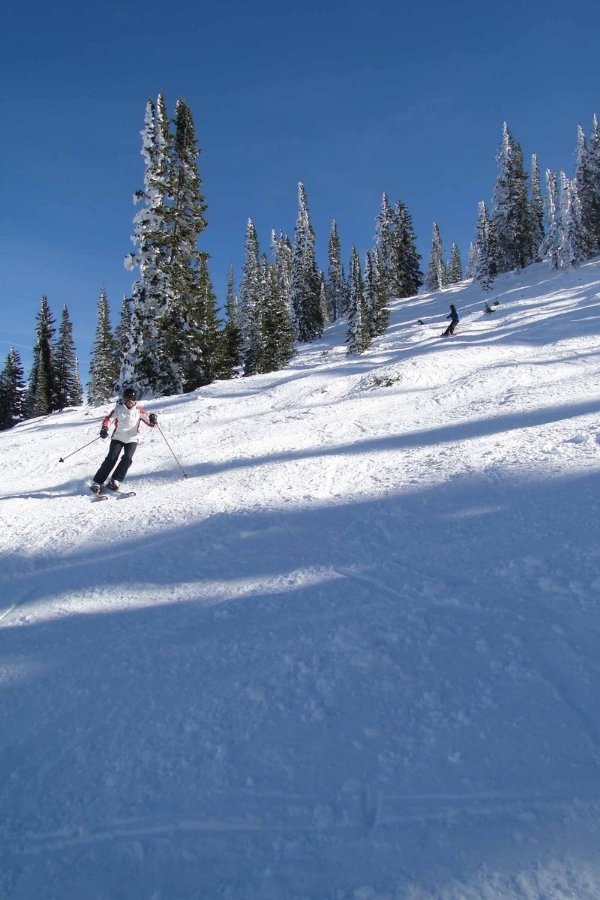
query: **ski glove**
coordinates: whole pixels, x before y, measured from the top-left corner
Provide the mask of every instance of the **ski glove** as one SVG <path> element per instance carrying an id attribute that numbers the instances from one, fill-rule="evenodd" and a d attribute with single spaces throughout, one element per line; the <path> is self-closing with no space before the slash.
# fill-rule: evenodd
<path id="1" fill-rule="evenodd" d="M 108 430 L 106 427 L 102 427 L 100 431 L 100 437 L 103 439 L 107 438 L 108 434 Z"/>
<path id="2" fill-rule="evenodd" d="M 157 414 L 153 413 L 149 413 L 149 420 L 152 425 L 158 424 L 157 423 Z"/>

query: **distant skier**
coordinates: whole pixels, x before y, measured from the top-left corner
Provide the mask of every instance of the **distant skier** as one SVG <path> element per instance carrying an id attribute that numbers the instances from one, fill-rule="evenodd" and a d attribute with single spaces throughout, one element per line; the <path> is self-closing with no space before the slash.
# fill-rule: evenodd
<path id="1" fill-rule="evenodd" d="M 125 477 L 132 462 L 132 458 L 139 441 L 139 426 L 142 421 L 151 428 L 157 424 L 157 415 L 153 413 L 147 414 L 143 408 L 137 405 L 137 395 L 135 389 L 130 387 L 124 390 L 122 400 L 118 401 L 116 407 L 103 419 L 100 431 L 100 438 L 105 439 L 108 435 L 109 423 L 114 422 L 109 451 L 100 467 L 94 476 L 91 488 L 92 492 L 99 494 L 104 482 L 115 466 L 122 451 L 123 455 L 114 473 L 107 486 L 110 490 L 117 491 Z"/>
<path id="2" fill-rule="evenodd" d="M 454 334 L 454 331 L 460 319 L 454 304 L 450 304 L 450 314 L 446 318 L 451 320 L 450 324 L 442 334 L 442 336 L 450 336 Z"/>

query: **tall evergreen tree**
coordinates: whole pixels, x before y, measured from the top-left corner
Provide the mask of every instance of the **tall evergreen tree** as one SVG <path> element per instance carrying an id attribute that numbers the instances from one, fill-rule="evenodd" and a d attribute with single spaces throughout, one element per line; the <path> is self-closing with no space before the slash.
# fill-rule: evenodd
<path id="1" fill-rule="evenodd" d="M 476 256 L 476 244 L 472 241 L 469 246 L 467 265 L 465 276 L 467 278 L 475 278 Z"/>
<path id="2" fill-rule="evenodd" d="M 547 259 L 553 269 L 558 269 L 560 264 L 560 251 L 562 227 L 556 175 L 548 168 L 546 174 L 546 213 L 547 227 L 542 249 L 543 255 Z"/>
<path id="3" fill-rule="evenodd" d="M 133 349 L 136 344 L 136 338 L 134 334 L 133 311 L 133 298 L 124 296 L 121 303 L 119 324 L 115 330 L 115 338 L 117 355 L 119 363 L 119 371 L 118 382 L 115 386 L 115 390 L 119 387 L 131 385 L 134 381 L 134 354 Z"/>
<path id="4" fill-rule="evenodd" d="M 36 318 L 37 322 L 36 335 L 33 352 L 33 360 L 28 383 L 28 388 L 26 400 L 26 414 L 30 418 L 49 414 L 56 409 L 56 385 L 54 359 L 55 352 L 54 337 L 56 331 L 54 318 L 50 309 L 46 295 L 41 298 L 40 310 Z"/>
<path id="5" fill-rule="evenodd" d="M 447 274 L 444 257 L 442 240 L 438 224 L 434 222 L 432 232 L 432 243 L 430 259 L 428 270 L 425 279 L 425 287 L 430 291 L 436 291 L 442 289 L 447 283 Z"/>
<path id="6" fill-rule="evenodd" d="M 582 219 L 582 208 L 575 180 L 569 180 L 564 172 L 561 172 L 561 240 L 559 248 L 560 265 L 564 268 L 578 267 L 587 258 L 589 246 L 586 237 Z"/>
<path id="7" fill-rule="evenodd" d="M 273 264 L 277 275 L 279 287 L 282 296 L 288 309 L 289 315 L 293 316 L 291 293 L 291 289 L 293 266 L 293 251 L 291 242 L 288 236 L 282 231 L 277 238 L 275 231 L 272 231 L 271 242 L 271 247 L 273 258 Z"/>
<path id="8" fill-rule="evenodd" d="M 73 328 L 66 304 L 63 308 L 55 356 L 55 374 L 56 408 L 61 409 L 68 407 L 81 405 L 83 401 L 83 393 L 78 372 L 78 365 L 73 337 Z"/>
<path id="9" fill-rule="evenodd" d="M 352 247 L 350 274 L 350 301 L 348 314 L 347 341 L 349 354 L 359 354 L 367 350 L 371 342 L 370 318 L 366 303 L 363 279 L 359 256 L 355 247 Z"/>
<path id="10" fill-rule="evenodd" d="M 492 217 L 497 238 L 497 258 L 496 263 L 498 272 L 505 272 L 517 267 L 521 268 L 529 264 L 532 260 L 531 222 L 527 188 L 527 176 L 524 170 L 522 149 L 514 139 L 506 121 L 503 127 L 503 139 L 497 159 L 499 164 L 499 172 L 494 189 Z"/>
<path id="11" fill-rule="evenodd" d="M 300 182 L 298 186 L 298 212 L 293 250 L 292 276 L 290 290 L 296 337 L 301 342 L 307 342 L 321 336 L 323 329 L 323 322 L 320 305 L 320 278 L 316 260 L 314 231 L 310 222 L 305 186 Z"/>
<path id="12" fill-rule="evenodd" d="M 459 249 L 455 241 L 451 244 L 450 258 L 447 267 L 447 284 L 455 284 L 463 280 L 463 276 L 462 263 Z"/>
<path id="13" fill-rule="evenodd" d="M 255 227 L 252 219 L 248 219 L 245 246 L 245 258 L 242 281 L 240 287 L 241 319 L 244 353 L 244 376 L 257 374 L 262 346 L 262 325 L 264 290 L 262 280 L 258 239 Z"/>
<path id="14" fill-rule="evenodd" d="M 583 129 L 579 125 L 577 136 L 576 163 L 574 177 L 569 186 L 568 192 L 574 203 L 568 198 L 567 207 L 580 221 L 577 238 L 578 250 L 584 254 L 579 261 L 590 256 L 595 252 L 596 238 L 596 219 L 597 212 L 592 165 L 585 136 Z"/>
<path id="15" fill-rule="evenodd" d="M 142 155 L 145 163 L 144 190 L 136 192 L 135 201 L 144 204 L 134 217 L 134 232 L 132 240 L 137 250 L 126 257 L 126 267 L 139 269 L 139 277 L 133 287 L 131 301 L 131 340 L 120 374 L 120 385 L 135 383 L 140 395 L 149 394 L 160 395 L 169 391 L 181 378 L 176 366 L 169 355 L 164 338 L 175 298 L 169 270 L 171 250 L 171 218 L 169 196 L 172 185 L 170 161 L 172 145 L 167 108 L 163 96 L 159 95 L 157 103 L 150 99 L 147 104 L 142 139 Z"/>
<path id="16" fill-rule="evenodd" d="M 597 116 L 594 115 L 588 150 L 588 159 L 590 178 L 590 189 L 591 195 L 587 203 L 587 212 L 588 218 L 587 227 L 592 239 L 591 244 L 591 251 L 594 255 L 600 251 L 600 127 Z"/>
<path id="17" fill-rule="evenodd" d="M 375 337 L 384 333 L 388 326 L 390 315 L 380 273 L 378 251 L 375 249 L 367 253 L 364 282 L 365 305 L 367 309 L 371 336 Z"/>
<path id="18" fill-rule="evenodd" d="M 334 321 L 347 310 L 348 302 L 348 290 L 341 255 L 341 246 L 335 219 L 331 224 L 328 248 L 328 262 L 327 289 L 330 311 L 330 320 Z"/>
<path id="19" fill-rule="evenodd" d="M 532 194 L 530 206 L 531 234 L 532 256 L 533 261 L 539 261 L 542 257 L 542 249 L 545 235 L 544 222 L 544 208 L 541 188 L 539 167 L 537 160 L 537 155 L 533 153 L 531 167 L 531 190 Z"/>
<path id="20" fill-rule="evenodd" d="M 233 265 L 228 266 L 226 302 L 225 307 L 225 324 L 223 330 L 223 362 L 220 377 L 224 379 L 232 379 L 243 364 L 243 336 L 241 326 L 241 314 L 238 300 L 235 293 L 235 287 Z"/>
<path id="21" fill-rule="evenodd" d="M 18 351 L 11 347 L 8 354 L 4 368 L 0 374 L 0 430 L 8 429 L 22 420 L 25 415 L 25 392 L 24 371 Z"/>
<path id="22" fill-rule="evenodd" d="M 257 370 L 263 373 L 274 371 L 284 367 L 290 361 L 294 354 L 294 329 L 286 301 L 283 295 L 280 279 L 275 265 L 270 266 L 264 256 L 261 268 L 264 299 L 262 306 L 262 339 Z"/>
<path id="23" fill-rule="evenodd" d="M 481 201 L 479 205 L 479 214 L 477 224 L 477 234 L 475 248 L 475 264 L 474 277 L 480 282 L 482 289 L 486 292 L 491 290 L 494 277 L 498 274 L 496 262 L 497 256 L 496 247 L 495 224 L 490 219 L 485 202 Z"/>
<path id="24" fill-rule="evenodd" d="M 111 327 L 109 306 L 106 291 L 102 288 L 99 295 L 97 313 L 95 339 L 92 351 L 90 366 L 90 380 L 88 385 L 87 394 L 88 403 L 93 406 L 104 403 L 112 396 L 115 391 L 120 366 L 116 340 Z"/>
<path id="25" fill-rule="evenodd" d="M 191 110 L 182 99 L 177 101 L 174 134 L 171 130 L 165 100 L 160 94 L 156 103 L 149 101 L 146 112 L 142 152 L 145 163 L 144 189 L 136 195 L 145 204 L 135 218 L 134 242 L 138 252 L 128 255 L 129 266 L 139 268 L 140 275 L 132 291 L 132 344 L 121 374 L 122 382 L 126 373 L 142 393 L 160 394 L 181 392 L 205 381 L 213 366 L 209 359 L 199 364 L 200 357 L 211 347 L 209 355 L 213 358 L 216 311 L 216 300 L 206 265 L 207 254 L 196 247 L 198 238 L 206 226 L 206 206 L 197 165 L 199 152 Z"/>

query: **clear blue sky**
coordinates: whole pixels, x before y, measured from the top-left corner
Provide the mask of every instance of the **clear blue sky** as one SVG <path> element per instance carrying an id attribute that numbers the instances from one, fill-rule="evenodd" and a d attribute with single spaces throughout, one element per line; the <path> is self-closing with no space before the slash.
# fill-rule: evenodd
<path id="1" fill-rule="evenodd" d="M 578 123 L 589 133 L 594 112 L 600 113 L 598 33 L 600 16 L 599 0 L 504 2 L 372 0 L 368 3 L 309 0 L 298 5 L 221 0 L 210 5 L 188 0 L 169 5 L 155 0 L 98 0 L 92 5 L 66 0 L 59 4 L 11 2 L 0 38 L 2 89 L 0 300 L 0 360 L 14 342 L 28 370 L 39 300 L 45 292 L 58 321 L 63 304 L 69 305 L 84 380 L 87 374 L 99 289 L 106 286 L 115 324 L 122 296 L 130 291 L 133 275 L 123 268 L 123 258 L 131 249 L 132 193 L 144 185 L 140 135 L 147 98 L 164 92 L 170 113 L 181 95 L 192 108 L 202 154 L 199 163 L 210 221 L 200 243 L 211 255 L 211 272 L 220 303 L 224 300 L 226 269 L 232 261 L 239 284 L 246 220 L 253 217 L 263 249 L 268 251 L 271 228 L 294 234 L 298 180 L 306 185 L 321 267 L 325 268 L 330 221 L 337 219 L 345 260 L 354 243 L 362 257 L 372 244 L 382 192 L 409 205 L 426 267 L 434 219 L 440 226 L 445 249 L 456 239 L 464 262 L 474 234 L 478 200 L 490 201 L 503 120 L 507 120 L 528 161 L 535 151 L 541 167 L 572 172 Z"/>

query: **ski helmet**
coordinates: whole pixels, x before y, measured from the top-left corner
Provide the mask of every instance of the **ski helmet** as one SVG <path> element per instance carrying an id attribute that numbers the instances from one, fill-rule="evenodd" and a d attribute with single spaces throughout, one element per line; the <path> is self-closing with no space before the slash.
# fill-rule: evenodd
<path id="1" fill-rule="evenodd" d="M 123 400 L 130 400 L 137 401 L 137 396 L 136 392 L 134 388 L 129 387 L 124 390 L 123 395 Z"/>

